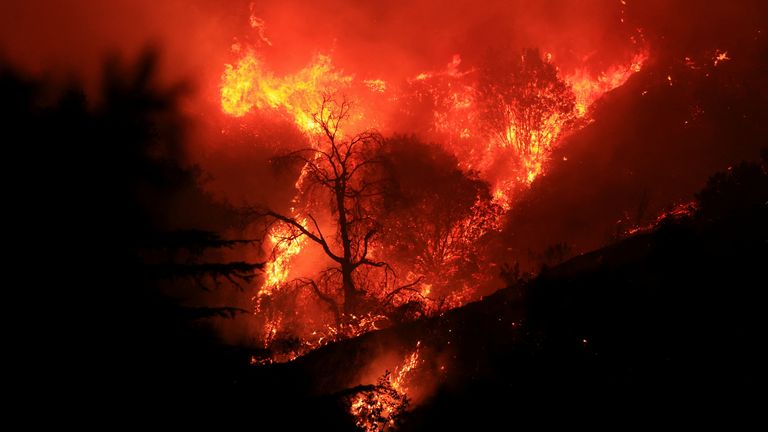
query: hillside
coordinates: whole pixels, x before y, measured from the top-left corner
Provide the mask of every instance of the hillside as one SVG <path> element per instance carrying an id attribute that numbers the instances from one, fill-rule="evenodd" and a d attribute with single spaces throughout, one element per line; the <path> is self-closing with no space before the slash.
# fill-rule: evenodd
<path id="1" fill-rule="evenodd" d="M 656 415 L 681 403 L 701 402 L 719 406 L 721 402 L 751 398 L 761 369 L 761 329 L 765 327 L 761 298 L 766 285 L 765 267 L 768 260 L 768 215 L 765 174 L 749 177 L 750 167 L 745 165 L 728 174 L 715 178 L 700 196 L 701 207 L 693 217 L 663 220 L 654 229 L 548 269 L 526 284 L 509 287 L 479 301 L 434 318 L 375 332 L 325 347 L 288 364 L 249 369 L 240 389 L 259 389 L 253 405 L 305 413 L 287 422 L 308 421 L 314 426 L 337 430 L 353 426 L 343 401 L 346 388 L 374 382 L 361 381 L 362 371 L 377 363 L 384 372 L 382 357 L 400 358 L 421 341 L 423 363 L 414 388 L 429 389 L 416 396 L 411 411 L 405 414 L 402 430 L 447 429 L 466 422 L 477 428 L 479 420 L 490 425 L 538 412 L 553 412 L 563 408 L 604 409 L 610 407 Z M 724 197 L 729 197 L 728 206 L 721 205 Z"/>

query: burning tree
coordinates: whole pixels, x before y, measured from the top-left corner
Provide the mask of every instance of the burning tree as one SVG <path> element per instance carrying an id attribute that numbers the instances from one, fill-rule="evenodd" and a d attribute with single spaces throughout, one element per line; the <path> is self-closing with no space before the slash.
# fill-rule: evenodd
<path id="1" fill-rule="evenodd" d="M 288 229 L 281 241 L 290 243 L 302 239 L 308 239 L 321 247 L 324 254 L 334 263 L 315 278 L 299 278 L 289 283 L 299 287 L 309 287 L 319 300 L 327 304 L 339 323 L 343 317 L 368 312 L 373 308 L 366 308 L 366 298 L 377 284 L 386 286 L 392 272 L 387 263 L 372 258 L 373 242 L 381 227 L 375 217 L 375 210 L 385 182 L 377 173 L 378 157 L 383 138 L 374 131 L 365 131 L 347 138 L 341 132 L 340 126 L 350 116 L 350 104 L 346 99 L 338 103 L 332 96 L 326 95 L 313 119 L 321 132 L 314 146 L 292 152 L 286 157 L 303 163 L 302 174 L 298 184 L 301 194 L 297 202 L 306 203 L 303 209 L 294 209 L 294 215 L 288 215 L 269 209 L 260 212 L 275 222 L 285 225 Z M 321 228 L 324 224 L 311 211 L 311 203 L 323 202 L 327 198 L 332 215 L 330 224 L 336 235 L 330 237 Z M 371 274 L 372 269 L 380 269 L 382 277 L 377 280 Z"/>
<path id="2" fill-rule="evenodd" d="M 456 295 L 463 285 L 476 285 L 478 281 L 473 277 L 482 273 L 479 269 L 483 262 L 482 238 L 496 227 L 501 209 L 493 203 L 489 185 L 477 177 L 477 173 L 460 169 L 458 158 L 439 147 L 422 142 L 415 137 L 397 136 L 387 140 L 382 158 L 390 180 L 391 192 L 386 194 L 381 250 L 396 263 L 403 263 L 412 273 L 424 277 L 421 294 L 434 302 L 429 305 L 438 309 L 447 299 Z"/>
<path id="3" fill-rule="evenodd" d="M 540 173 L 543 161 L 562 130 L 576 118 L 575 97 L 569 85 L 558 77 L 558 72 L 555 66 L 544 59 L 536 49 L 527 49 L 519 56 L 499 56 L 494 63 L 489 62 L 480 74 L 478 88 L 481 118 L 488 134 L 500 147 L 513 149 L 525 173 L 524 180 L 530 182 Z"/>
<path id="4" fill-rule="evenodd" d="M 403 363 L 396 367 L 394 373 L 387 370 L 378 380 L 376 385 L 361 386 L 351 389 L 354 395 L 351 401 L 350 412 L 354 417 L 356 426 L 361 430 L 367 432 L 389 431 L 396 430 L 410 402 L 408 395 L 409 391 L 409 386 L 414 377 L 414 373 L 421 363 L 420 357 L 421 341 L 416 343 L 416 349 L 405 358 Z"/>

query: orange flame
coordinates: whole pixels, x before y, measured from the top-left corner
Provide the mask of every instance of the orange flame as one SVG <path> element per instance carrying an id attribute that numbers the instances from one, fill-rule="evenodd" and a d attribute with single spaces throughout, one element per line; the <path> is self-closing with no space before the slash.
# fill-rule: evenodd
<path id="1" fill-rule="evenodd" d="M 306 241 L 305 236 L 296 236 L 288 225 L 274 225 L 268 234 L 269 242 L 273 249 L 272 257 L 266 264 L 264 270 L 265 277 L 261 287 L 253 298 L 255 302 L 255 313 L 260 312 L 264 299 L 275 294 L 287 280 L 290 270 L 290 263 L 293 257 L 300 253 Z M 263 342 L 267 348 L 277 335 L 282 323 L 281 316 L 265 322 Z M 302 220 L 300 224 L 305 225 L 306 220 Z"/>
<path id="2" fill-rule="evenodd" d="M 586 117 L 589 107 L 598 99 L 606 93 L 624 84 L 632 75 L 641 70 L 643 65 L 648 58 L 647 49 L 633 55 L 630 64 L 616 65 L 594 78 L 584 69 L 580 69 L 565 77 L 565 81 L 570 85 L 576 99 L 575 108 L 575 114 L 578 119 Z M 531 153 L 522 157 L 522 175 L 520 179 L 525 184 L 530 184 L 543 173 L 545 164 L 561 135 L 564 125 L 564 119 L 554 113 L 542 122 L 538 129 L 530 131 Z M 508 132 L 510 142 L 514 139 L 515 129 L 511 126 Z M 497 190 L 497 194 L 505 195 L 504 193 Z"/>
<path id="3" fill-rule="evenodd" d="M 647 50 L 643 50 L 633 56 L 630 63 L 621 65 L 615 65 L 605 72 L 601 73 L 596 78 L 592 77 L 586 69 L 579 69 L 564 78 L 571 86 L 576 97 L 576 112 L 579 117 L 585 116 L 589 107 L 604 94 L 622 85 L 634 74 L 640 71 L 647 60 L 649 55 Z"/>
<path id="4" fill-rule="evenodd" d="M 329 56 L 318 55 L 310 65 L 294 74 L 281 77 L 276 77 L 265 69 L 262 60 L 250 49 L 235 65 L 227 64 L 221 80 L 221 107 L 224 112 L 233 116 L 242 117 L 253 109 L 272 109 L 282 112 L 291 118 L 299 129 L 308 133 L 316 133 L 320 131 L 314 116 L 320 109 L 323 93 L 333 92 L 348 85 L 353 78 L 334 69 Z"/>
<path id="5" fill-rule="evenodd" d="M 265 282 L 260 294 L 269 295 L 268 289 L 273 289 L 286 282 L 290 269 L 290 260 L 299 253 L 300 253 L 307 239 L 303 236 L 296 237 L 290 227 L 283 225 L 279 225 L 272 229 L 268 236 L 270 243 L 273 247 L 274 258 L 267 263 L 265 267 Z M 306 223 L 306 219 L 300 221 L 303 227 Z"/>
<path id="6" fill-rule="evenodd" d="M 362 392 L 355 397 L 350 406 L 350 412 L 356 420 L 356 426 L 362 430 L 368 432 L 382 431 L 391 429 L 395 424 L 396 418 L 402 411 L 407 403 L 408 387 L 414 371 L 420 363 L 420 351 L 421 343 L 419 340 L 414 351 L 407 356 L 399 366 L 395 368 L 394 374 L 386 372 L 377 385 L 380 391 Z"/>

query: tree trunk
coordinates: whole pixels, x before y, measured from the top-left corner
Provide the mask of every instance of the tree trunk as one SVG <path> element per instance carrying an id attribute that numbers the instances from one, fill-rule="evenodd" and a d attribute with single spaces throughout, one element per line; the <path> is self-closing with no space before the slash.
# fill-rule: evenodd
<path id="1" fill-rule="evenodd" d="M 338 222 L 343 250 L 343 257 L 341 265 L 342 279 L 342 284 L 344 299 L 344 315 L 355 314 L 357 309 L 357 299 L 358 293 L 354 284 L 353 275 L 354 267 L 352 261 L 351 241 L 349 235 L 349 228 L 346 216 L 345 199 L 346 185 L 343 179 L 339 179 L 335 185 L 336 201 L 338 216 Z"/>
<path id="2" fill-rule="evenodd" d="M 353 281 L 352 275 L 353 271 L 351 266 L 343 265 L 342 268 L 342 281 L 344 297 L 344 315 L 356 314 L 358 305 L 357 298 L 358 294 Z"/>

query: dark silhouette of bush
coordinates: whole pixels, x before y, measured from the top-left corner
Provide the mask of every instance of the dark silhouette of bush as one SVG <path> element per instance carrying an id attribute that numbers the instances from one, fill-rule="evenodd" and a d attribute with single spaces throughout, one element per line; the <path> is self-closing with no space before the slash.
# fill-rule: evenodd
<path id="1" fill-rule="evenodd" d="M 38 310 L 42 319 L 41 332 L 27 336 L 27 343 L 36 347 L 32 360 L 38 380 L 50 390 L 79 388 L 86 398 L 99 395 L 89 402 L 113 409 L 124 408 L 105 396 L 137 394 L 148 403 L 166 398 L 177 401 L 211 400 L 228 378 L 227 366 L 248 362 L 244 354 L 235 361 L 199 318 L 215 316 L 228 317 L 244 312 L 241 308 L 191 304 L 185 301 L 203 287 L 212 288 L 219 282 L 247 283 L 261 266 L 257 263 L 216 261 L 216 249 L 244 245 L 248 240 L 226 240 L 213 232 L 236 220 L 234 211 L 214 202 L 199 187 L 199 171 L 188 163 L 184 148 L 188 123 L 178 106 L 188 89 L 185 84 L 165 85 L 158 80 L 156 52 L 149 50 L 128 66 L 115 59 L 107 61 L 100 91 L 87 96 L 83 85 L 74 81 L 63 87 L 32 77 L 0 63 L 0 105 L 7 184 L 11 185 L 7 212 L 14 255 L 12 267 L 30 276 L 29 282 L 14 284 L 24 300 L 21 304 Z M 170 282 L 178 288 L 173 297 L 163 288 Z"/>
<path id="2" fill-rule="evenodd" d="M 704 189 L 696 195 L 699 206 L 699 214 L 704 218 L 711 220 L 721 219 L 734 214 L 752 211 L 768 206 L 768 175 L 766 168 L 768 161 L 765 157 L 766 151 L 763 151 L 764 160 L 762 164 L 743 162 L 723 172 L 718 173 L 710 177 Z"/>

